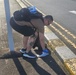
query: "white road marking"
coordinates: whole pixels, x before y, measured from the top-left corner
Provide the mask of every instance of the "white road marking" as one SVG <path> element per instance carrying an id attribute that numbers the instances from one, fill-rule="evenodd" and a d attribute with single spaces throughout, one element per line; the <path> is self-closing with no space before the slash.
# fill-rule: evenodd
<path id="1" fill-rule="evenodd" d="M 68 11 L 71 13 L 76 14 L 76 11 L 74 10 L 72 11 Z"/>

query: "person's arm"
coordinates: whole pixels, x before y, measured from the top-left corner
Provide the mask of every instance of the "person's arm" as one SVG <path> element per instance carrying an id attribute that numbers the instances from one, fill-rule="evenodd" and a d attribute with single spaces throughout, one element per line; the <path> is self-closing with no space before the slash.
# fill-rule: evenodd
<path id="1" fill-rule="evenodd" d="M 33 23 L 34 27 L 35 25 L 39 33 L 39 36 L 40 44 L 43 50 L 45 49 L 44 36 L 44 24 L 42 20 L 40 19 L 34 19 L 36 20 L 32 20 L 32 25 Z"/>
<path id="2" fill-rule="evenodd" d="M 44 35 L 43 33 L 39 32 L 39 37 L 41 46 L 44 51 L 45 47 Z"/>

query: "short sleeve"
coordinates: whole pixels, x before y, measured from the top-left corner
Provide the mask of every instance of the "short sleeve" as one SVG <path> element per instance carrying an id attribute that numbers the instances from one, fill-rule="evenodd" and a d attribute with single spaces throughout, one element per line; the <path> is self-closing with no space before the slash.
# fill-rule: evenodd
<path id="1" fill-rule="evenodd" d="M 32 24 L 36 27 L 39 32 L 44 33 L 44 24 L 42 20 L 40 19 L 34 19 L 36 20 L 32 20 Z"/>

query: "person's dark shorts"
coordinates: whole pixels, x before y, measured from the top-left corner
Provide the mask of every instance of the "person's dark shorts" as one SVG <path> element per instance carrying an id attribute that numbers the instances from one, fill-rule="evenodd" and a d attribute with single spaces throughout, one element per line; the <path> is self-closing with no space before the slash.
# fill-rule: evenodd
<path id="1" fill-rule="evenodd" d="M 10 24 L 13 29 L 18 32 L 25 36 L 29 36 L 34 34 L 36 30 L 34 27 L 26 26 L 22 26 L 18 25 L 14 22 L 14 18 L 12 17 L 10 20 Z"/>

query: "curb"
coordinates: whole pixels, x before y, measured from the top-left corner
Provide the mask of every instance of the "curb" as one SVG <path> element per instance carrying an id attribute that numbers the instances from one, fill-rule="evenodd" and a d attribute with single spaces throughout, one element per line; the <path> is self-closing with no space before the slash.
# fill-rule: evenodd
<path id="1" fill-rule="evenodd" d="M 68 72 L 71 74 L 69 75 L 76 75 L 76 55 L 63 43 L 51 30 L 47 27 L 45 27 L 45 36 L 46 42 L 49 48 L 52 49 L 55 54 L 63 64 Z M 27 7 L 20 1 L 22 0 L 16 0 L 18 3 L 22 8 Z"/>
<path id="2" fill-rule="evenodd" d="M 47 42 L 48 46 L 49 48 L 50 46 L 50 50 L 52 47 L 52 49 L 55 54 L 60 60 L 62 62 L 66 69 L 70 74 L 71 75 L 76 75 L 76 55 L 63 43 L 51 30 L 47 27 L 45 27 L 45 38 Z"/>

